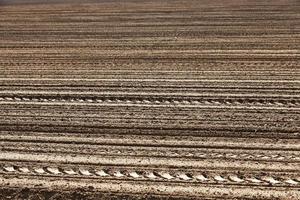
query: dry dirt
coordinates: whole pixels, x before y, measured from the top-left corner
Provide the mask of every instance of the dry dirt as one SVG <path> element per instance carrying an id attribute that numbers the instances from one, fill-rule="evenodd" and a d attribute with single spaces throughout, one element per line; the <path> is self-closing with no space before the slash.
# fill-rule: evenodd
<path id="1" fill-rule="evenodd" d="M 158 0 L 100 0 L 73 1 L 51 0 L 0 0 L 0 199 L 210 199 L 300 199 L 300 60 L 300 1 Z"/>

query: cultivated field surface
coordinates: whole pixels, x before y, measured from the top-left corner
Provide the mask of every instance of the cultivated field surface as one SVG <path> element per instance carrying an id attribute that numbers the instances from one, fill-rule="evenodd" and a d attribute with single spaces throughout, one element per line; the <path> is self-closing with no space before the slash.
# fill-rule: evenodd
<path id="1" fill-rule="evenodd" d="M 300 1 L 284 0 L 255 1 L 215 0 L 76 0 L 0 0 L 0 199 L 123 199 L 167 199 L 180 200 L 272 199 L 295 200 L 300 198 Z"/>

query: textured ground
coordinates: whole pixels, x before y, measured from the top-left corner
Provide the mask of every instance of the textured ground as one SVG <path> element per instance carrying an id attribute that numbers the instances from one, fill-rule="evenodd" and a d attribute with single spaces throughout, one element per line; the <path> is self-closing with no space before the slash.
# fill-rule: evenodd
<path id="1" fill-rule="evenodd" d="M 0 1 L 0 199 L 206 199 L 300 199 L 300 47 L 300 1 L 214 1 L 194 0 L 108 1 L 65 1 L 11 0 Z"/>

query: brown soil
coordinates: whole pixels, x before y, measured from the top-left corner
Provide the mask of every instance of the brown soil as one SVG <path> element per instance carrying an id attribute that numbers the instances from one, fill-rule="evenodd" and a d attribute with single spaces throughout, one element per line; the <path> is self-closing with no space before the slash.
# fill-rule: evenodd
<path id="1" fill-rule="evenodd" d="M 300 136 L 299 132 L 300 116 L 300 59 L 299 15 L 300 5 L 298 1 L 249 1 L 165 0 L 138 1 L 96 0 L 79 1 L 5 0 L 0 3 L 0 199 L 7 199 L 300 199 Z"/>

